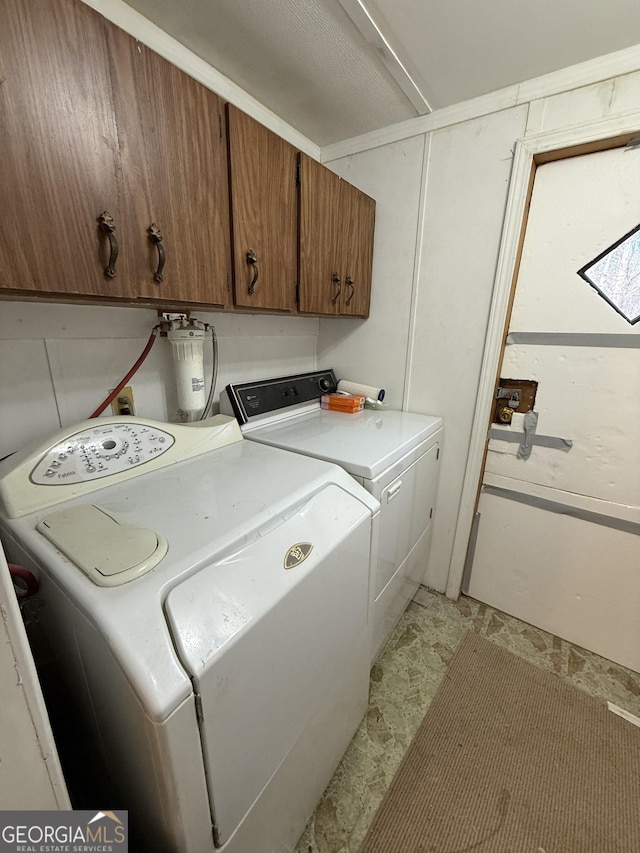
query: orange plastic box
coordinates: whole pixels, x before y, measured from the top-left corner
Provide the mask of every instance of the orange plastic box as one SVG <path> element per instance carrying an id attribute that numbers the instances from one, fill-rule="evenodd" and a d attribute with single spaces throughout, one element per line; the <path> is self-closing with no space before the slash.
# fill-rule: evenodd
<path id="1" fill-rule="evenodd" d="M 363 410 L 365 402 L 365 397 L 361 395 L 351 395 L 329 394 L 321 396 L 321 408 L 328 410 L 345 412 L 346 413 L 354 413 Z"/>

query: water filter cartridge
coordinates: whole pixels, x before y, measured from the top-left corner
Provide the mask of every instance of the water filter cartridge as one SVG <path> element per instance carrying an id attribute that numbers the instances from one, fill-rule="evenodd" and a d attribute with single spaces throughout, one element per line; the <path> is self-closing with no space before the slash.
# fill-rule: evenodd
<path id="1" fill-rule="evenodd" d="M 195 415 L 203 410 L 206 404 L 203 347 L 205 333 L 204 329 L 188 327 L 168 330 L 167 337 L 171 344 L 175 364 L 178 404 L 181 411 L 186 415 L 188 420 L 193 420 Z"/>
<path id="2" fill-rule="evenodd" d="M 381 402 L 384 400 L 385 390 L 371 386 L 356 382 L 344 380 L 339 380 L 337 386 L 338 391 L 344 392 L 350 394 L 361 394 L 370 399 Z"/>

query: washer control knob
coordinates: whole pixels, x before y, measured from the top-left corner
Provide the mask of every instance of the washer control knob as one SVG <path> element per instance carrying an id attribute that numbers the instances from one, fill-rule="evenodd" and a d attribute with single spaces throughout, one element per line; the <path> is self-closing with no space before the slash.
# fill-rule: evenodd
<path id="1" fill-rule="evenodd" d="M 319 381 L 319 386 L 322 391 L 328 391 L 333 388 L 333 383 L 329 377 L 322 377 Z"/>

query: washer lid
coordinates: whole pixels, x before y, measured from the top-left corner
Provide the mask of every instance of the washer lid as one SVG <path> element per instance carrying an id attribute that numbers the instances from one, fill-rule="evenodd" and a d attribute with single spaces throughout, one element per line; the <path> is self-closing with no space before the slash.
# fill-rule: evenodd
<path id="1" fill-rule="evenodd" d="M 272 424 L 242 428 L 246 438 L 336 463 L 353 475 L 372 480 L 412 450 L 435 434 L 443 425 L 442 418 L 406 412 L 366 410 L 353 414 L 323 410 L 318 407 L 312 412 L 303 414 Z"/>
<path id="2" fill-rule="evenodd" d="M 122 522 L 100 507 L 93 505 L 77 505 L 47 516 L 37 524 L 37 529 L 58 548 L 98 586 L 117 586 L 128 582 L 144 574 L 160 562 L 167 552 L 168 548 L 166 539 L 149 529 Z"/>

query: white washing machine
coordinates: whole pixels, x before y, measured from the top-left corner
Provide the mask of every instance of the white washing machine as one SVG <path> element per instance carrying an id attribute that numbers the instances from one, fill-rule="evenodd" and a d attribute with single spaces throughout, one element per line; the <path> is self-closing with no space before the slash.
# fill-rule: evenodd
<path id="1" fill-rule="evenodd" d="M 372 560 L 371 602 L 373 629 L 371 663 L 376 659 L 423 578 L 430 548 L 444 429 L 442 418 L 399 411 L 366 409 L 354 414 L 323 410 L 319 402 L 322 395 L 337 388 L 333 370 L 327 370 L 227 386 L 221 397 L 221 411 L 236 416 L 246 437 L 254 441 L 336 463 L 342 467 L 381 503 L 379 547 L 377 559 Z"/>
<path id="2" fill-rule="evenodd" d="M 199 424 L 177 426 L 128 417 L 86 421 L 0 463 L 0 530 L 9 558 L 36 571 L 41 583 L 38 619 L 56 669 L 66 716 L 91 732 L 91 743 L 78 741 L 76 751 L 99 754 L 99 761 L 84 769 L 88 776 L 108 773 L 107 800 L 81 807 L 128 809 L 134 849 L 187 853 L 280 853 L 293 848 L 367 707 L 369 665 L 368 591 L 371 541 L 379 504 L 338 467 L 244 440 L 235 420 L 219 416 Z"/>

